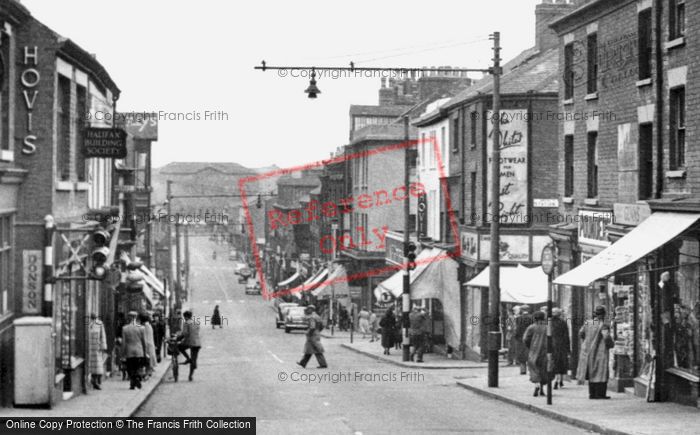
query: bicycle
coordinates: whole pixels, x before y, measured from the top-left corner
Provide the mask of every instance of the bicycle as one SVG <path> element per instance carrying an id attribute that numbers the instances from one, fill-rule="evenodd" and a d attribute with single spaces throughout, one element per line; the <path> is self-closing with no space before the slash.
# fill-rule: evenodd
<path id="1" fill-rule="evenodd" d="M 170 356 L 171 354 L 171 366 L 174 382 L 178 382 L 179 369 L 178 356 L 179 352 L 178 345 L 179 341 L 177 340 L 176 336 L 172 335 L 167 341 L 167 351 Z"/>

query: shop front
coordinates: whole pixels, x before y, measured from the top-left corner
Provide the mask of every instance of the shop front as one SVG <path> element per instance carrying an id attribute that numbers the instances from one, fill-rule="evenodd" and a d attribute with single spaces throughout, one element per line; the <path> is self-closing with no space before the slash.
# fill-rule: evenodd
<path id="1" fill-rule="evenodd" d="M 698 224 L 700 213 L 656 211 L 612 244 L 577 267 L 555 279 L 557 286 L 568 285 L 591 294 L 585 298 L 586 304 L 599 304 L 607 306 L 616 346 L 611 350 L 611 387 L 619 390 L 633 386 L 638 395 L 656 401 L 670 400 L 698 407 L 698 394 L 700 359 L 700 336 L 698 324 L 700 313 L 700 228 Z M 614 224 L 607 228 L 618 229 L 620 225 Z"/>

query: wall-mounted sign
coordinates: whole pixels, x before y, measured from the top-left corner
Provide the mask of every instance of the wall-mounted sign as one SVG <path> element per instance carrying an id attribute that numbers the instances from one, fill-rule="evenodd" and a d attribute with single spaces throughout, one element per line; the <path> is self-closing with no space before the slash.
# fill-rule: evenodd
<path id="1" fill-rule="evenodd" d="M 22 303 L 22 312 L 25 314 L 37 314 L 41 312 L 43 280 L 43 256 L 41 250 L 23 250 L 22 274 L 23 278 Z"/>
<path id="2" fill-rule="evenodd" d="M 599 246 L 609 246 L 608 233 L 607 226 L 611 224 L 613 217 L 611 212 L 604 212 L 592 210 L 579 210 L 578 234 L 579 242 Z"/>
<path id="3" fill-rule="evenodd" d="M 499 256 L 501 261 L 524 262 L 530 261 L 530 245 L 529 241 L 530 237 L 526 235 L 501 235 L 499 242 Z M 479 248 L 480 254 L 480 260 L 488 260 L 490 257 L 490 235 L 481 235 Z"/>
<path id="4" fill-rule="evenodd" d="M 555 265 L 555 256 L 554 249 L 552 245 L 547 245 L 541 252 L 541 265 L 543 272 L 547 275 L 551 275 L 554 269 Z"/>
<path id="5" fill-rule="evenodd" d="M 541 261 L 541 254 L 545 246 L 546 246 L 552 242 L 551 238 L 548 236 L 543 236 L 537 235 L 532 237 L 532 257 L 533 255 L 532 261 L 537 262 Z"/>
<path id="6" fill-rule="evenodd" d="M 523 110 L 501 110 L 500 135 L 500 185 L 499 206 L 501 222 L 511 224 L 527 224 L 528 184 L 528 110 Z M 489 143 L 488 148 L 487 180 L 491 179 L 491 162 L 493 134 L 493 112 L 489 111 L 487 115 L 488 134 L 487 139 Z M 491 191 L 489 188 L 487 200 L 490 211 Z M 490 216 L 487 216 L 487 221 L 490 221 Z M 486 183 L 490 186 L 490 180 Z"/>
<path id="7" fill-rule="evenodd" d="M 386 238 L 385 243 L 385 260 L 389 263 L 400 265 L 405 263 L 404 259 L 403 246 L 403 240 L 389 233 Z"/>
<path id="8" fill-rule="evenodd" d="M 84 134 L 84 141 L 83 150 L 85 158 L 125 158 L 127 154 L 126 143 L 127 133 L 121 129 L 104 128 L 90 127 L 85 129 Z"/>
<path id="9" fill-rule="evenodd" d="M 20 75 L 20 82 L 22 86 L 22 95 L 26 111 L 26 133 L 23 138 L 21 152 L 26 155 L 33 155 L 36 151 L 36 142 L 38 138 L 33 132 L 33 108 L 35 105 L 38 94 L 36 87 L 42 78 L 37 67 L 38 63 L 38 46 L 31 47 L 25 46 L 23 52 L 23 65 L 25 68 Z"/>
<path id="10" fill-rule="evenodd" d="M 651 215 L 651 210 L 648 204 L 628 204 L 616 203 L 614 206 L 614 223 L 626 225 L 638 225 Z"/>
<path id="11" fill-rule="evenodd" d="M 534 199 L 533 200 L 533 207 L 540 208 L 557 208 L 559 207 L 559 203 L 558 199 L 540 199 L 536 198 Z"/>
<path id="12" fill-rule="evenodd" d="M 122 128 L 136 139 L 157 140 L 158 138 L 158 113 L 136 112 L 126 112 L 116 114 L 117 121 L 116 124 L 118 128 Z"/>

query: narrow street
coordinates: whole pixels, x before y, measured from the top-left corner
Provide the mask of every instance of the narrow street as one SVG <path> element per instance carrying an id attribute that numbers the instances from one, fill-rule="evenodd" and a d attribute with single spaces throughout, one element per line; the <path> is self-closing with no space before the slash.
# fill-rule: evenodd
<path id="1" fill-rule="evenodd" d="M 238 282 L 224 248 L 204 238 L 191 238 L 191 256 L 193 299 L 189 306 L 201 322 L 202 348 L 194 381 L 188 382 L 186 376 L 187 366 L 181 366 L 181 380 L 175 384 L 169 374 L 139 411 L 138 416 L 257 416 L 259 433 L 429 433 L 502 432 L 509 427 L 521 433 L 560 433 L 583 433 L 583 431 L 474 394 L 455 385 L 455 377 L 477 377 L 477 371 L 437 370 L 416 372 L 374 360 L 339 347 L 340 339 L 323 339 L 331 374 L 351 373 L 335 384 L 330 380 L 312 383 L 279 379 L 284 374 L 295 379 L 302 373 L 322 374 L 313 359 L 305 370 L 295 365 L 301 354 L 305 336 L 300 332 L 286 333 L 274 326 L 274 312 L 261 296 L 245 295 L 243 285 Z M 220 305 L 225 327 L 214 330 L 204 323 L 204 316 L 210 316 L 216 303 Z M 354 380 L 356 375 L 374 377 L 375 381 Z M 212 249 L 217 249 L 217 260 L 211 260 Z M 402 371 L 410 380 L 400 381 Z M 384 375 L 385 383 L 376 378 Z"/>

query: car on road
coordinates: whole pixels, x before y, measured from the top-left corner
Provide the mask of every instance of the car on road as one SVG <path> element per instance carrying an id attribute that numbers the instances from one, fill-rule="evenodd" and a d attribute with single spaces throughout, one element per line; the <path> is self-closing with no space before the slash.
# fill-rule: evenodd
<path id="1" fill-rule="evenodd" d="M 282 302 L 277 306 L 276 324 L 276 328 L 280 329 L 279 328 L 285 324 L 285 317 L 289 308 L 296 307 L 300 306 L 296 303 Z"/>
<path id="2" fill-rule="evenodd" d="M 229 261 L 235 261 L 237 257 L 237 254 L 236 250 L 231 250 L 229 253 L 228 257 Z"/>
<path id="3" fill-rule="evenodd" d="M 286 333 L 290 333 L 294 329 L 307 330 L 309 326 L 308 318 L 305 313 L 305 307 L 298 306 L 288 308 L 286 313 L 285 318 L 284 328 Z"/>
<path id="4" fill-rule="evenodd" d="M 252 294 L 257 295 L 261 294 L 261 288 L 260 284 L 257 280 L 253 279 L 248 279 L 245 286 L 245 294 Z"/>

